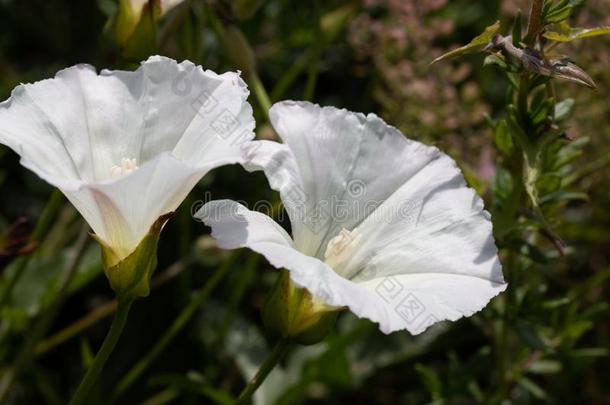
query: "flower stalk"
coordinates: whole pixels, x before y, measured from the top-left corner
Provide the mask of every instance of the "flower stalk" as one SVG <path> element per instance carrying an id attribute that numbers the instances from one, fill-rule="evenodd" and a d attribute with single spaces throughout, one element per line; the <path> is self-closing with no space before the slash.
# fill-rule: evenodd
<path id="1" fill-rule="evenodd" d="M 271 352 L 260 367 L 255 375 L 241 392 L 234 405 L 243 405 L 247 403 L 269 374 L 284 357 L 290 348 L 291 346 L 291 341 L 285 338 L 279 340 Z"/>
<path id="2" fill-rule="evenodd" d="M 109 331 L 100 349 L 96 355 L 92 364 L 77 389 L 69 404 L 72 405 L 79 405 L 86 404 L 89 394 L 91 390 L 98 380 L 101 373 L 110 355 L 114 349 L 121 335 L 127 320 L 129 311 L 133 302 L 133 298 L 127 300 L 119 301 L 116 314 Z"/>

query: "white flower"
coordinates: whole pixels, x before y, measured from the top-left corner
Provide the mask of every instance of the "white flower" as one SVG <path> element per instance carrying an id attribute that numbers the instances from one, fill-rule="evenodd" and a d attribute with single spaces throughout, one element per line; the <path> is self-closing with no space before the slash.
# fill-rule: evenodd
<path id="1" fill-rule="evenodd" d="M 221 165 L 242 162 L 243 156 L 242 148 L 253 136 L 254 124 L 251 107 L 247 102 L 248 90 L 238 74 L 230 72 L 219 75 L 186 61 L 179 64 L 165 57 L 153 56 L 134 71 L 103 71 L 98 75 L 93 67 L 86 65 L 74 66 L 58 72 L 55 78 L 18 86 L 7 101 L 0 104 L 0 141 L 19 154 L 23 165 L 62 191 L 87 221 L 99 239 L 112 249 L 115 259 L 120 260 L 132 252 L 160 216 L 176 209 L 194 186 L 208 171 Z"/>
<path id="2" fill-rule="evenodd" d="M 493 237 L 490 216 L 473 189 L 468 188 L 460 171 L 453 160 L 435 148 L 408 139 L 373 114 L 367 116 L 333 108 L 291 101 L 275 104 L 270 111 L 271 122 L 285 144 L 263 141 L 252 144 L 250 169 L 264 169 L 271 186 L 278 190 L 290 218 L 292 237 L 269 217 L 228 200 L 209 202 L 198 214 L 212 229 L 212 234 L 223 248 L 247 247 L 264 255 L 274 267 L 288 269 L 293 282 L 309 291 L 317 299 L 332 307 L 347 307 L 357 315 L 377 322 L 384 333 L 405 329 L 416 335 L 440 320 L 455 320 L 481 310 L 490 299 L 506 289 Z"/>

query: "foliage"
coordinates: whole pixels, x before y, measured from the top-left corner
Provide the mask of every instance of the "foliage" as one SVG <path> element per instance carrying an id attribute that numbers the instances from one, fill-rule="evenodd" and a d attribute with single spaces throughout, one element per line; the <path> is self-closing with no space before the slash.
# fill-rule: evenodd
<path id="1" fill-rule="evenodd" d="M 68 65 L 86 62 L 98 67 L 129 68 L 152 52 L 191 61 L 217 71 L 240 68 L 251 89 L 257 122 L 265 123 L 268 103 L 286 98 L 307 99 L 360 111 L 374 111 L 412 137 L 447 148 L 467 174 L 468 180 L 487 200 L 509 288 L 481 313 L 454 323 L 443 323 L 414 338 L 405 332 L 384 336 L 372 323 L 341 314 L 336 331 L 320 344 L 292 350 L 255 396 L 256 404 L 417 403 L 470 403 L 529 402 L 606 403 L 610 397 L 606 376 L 610 361 L 610 214 L 610 148 L 608 55 L 610 8 L 606 1 L 547 0 L 541 3 L 539 22 L 532 24 L 516 10 L 515 1 L 435 1 L 366 0 L 322 2 L 187 0 L 155 21 L 145 21 L 135 35 L 118 45 L 109 33 L 120 6 L 115 0 L 84 2 L 6 0 L 0 3 L 0 90 L 5 99 L 17 83 L 39 80 Z M 230 403 L 269 352 L 274 338 L 265 335 L 260 317 L 263 299 L 280 273 L 251 252 L 220 252 L 190 213 L 207 190 L 215 190 L 211 197 L 276 201 L 262 174 L 226 167 L 207 175 L 160 235 L 158 270 L 152 280 L 150 297 L 134 304 L 131 318 L 96 391 L 98 400 L 119 403 Z M 11 382 L 6 403 L 66 403 L 102 340 L 115 305 L 103 273 L 99 248 L 88 243 L 77 244 L 84 225 L 66 200 L 52 196 L 50 187 L 20 166 L 16 155 L 0 149 L 0 256 L 2 263 L 0 329 L 0 391 Z M 11 229 L 25 215 L 33 225 L 41 218 L 49 224 L 32 231 L 38 249 L 32 254 L 22 238 L 13 250 L 3 248 Z M 475 37 L 475 53 L 429 65 Z M 597 91 L 559 78 L 583 72 L 595 82 Z M 257 136 L 263 140 L 276 138 L 268 124 L 258 124 Z M 550 63 L 566 59 L 556 51 L 567 52 L 573 65 Z M 500 47 L 492 35 L 500 33 L 506 41 Z M 527 17 L 530 3 L 521 2 Z"/>

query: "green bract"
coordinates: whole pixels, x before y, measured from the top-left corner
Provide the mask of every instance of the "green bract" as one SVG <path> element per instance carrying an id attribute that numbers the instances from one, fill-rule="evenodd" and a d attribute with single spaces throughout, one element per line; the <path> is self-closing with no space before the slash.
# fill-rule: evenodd
<path id="1" fill-rule="evenodd" d="M 336 320 L 338 313 L 337 309 L 329 307 L 317 300 L 305 289 L 297 287 L 290 279 L 288 271 L 282 270 L 267 298 L 262 314 L 265 326 L 270 332 L 282 338 L 287 338 L 299 344 L 313 344 L 317 343 L 326 337 Z"/>
<path id="2" fill-rule="evenodd" d="M 148 296 L 150 289 L 149 282 L 157 264 L 157 246 L 161 230 L 165 224 L 175 213 L 171 212 L 162 216 L 151 226 L 150 230 L 131 254 L 121 260 L 115 251 L 102 240 L 94 235 L 92 235 L 99 243 L 102 249 L 102 259 L 104 271 L 110 283 L 111 288 L 115 291 L 119 300 L 132 300 L 139 297 L 144 297 Z"/>

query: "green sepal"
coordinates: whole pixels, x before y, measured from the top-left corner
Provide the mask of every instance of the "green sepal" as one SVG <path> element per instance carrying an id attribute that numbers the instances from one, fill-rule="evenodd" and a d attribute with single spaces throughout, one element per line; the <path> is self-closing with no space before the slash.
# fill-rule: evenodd
<path id="1" fill-rule="evenodd" d="M 102 251 L 102 262 L 104 271 L 109 281 L 111 288 L 116 292 L 118 300 L 132 300 L 139 297 L 144 297 L 148 296 L 150 289 L 150 280 L 157 265 L 157 246 L 162 228 L 169 219 L 175 215 L 172 211 L 159 217 L 153 224 L 148 233 L 141 241 L 134 251 L 125 258 L 119 259 L 114 250 L 103 241 L 95 235 L 91 236 L 101 245 Z"/>
<path id="2" fill-rule="evenodd" d="M 291 281 L 287 270 L 281 270 L 281 273 L 268 295 L 262 311 L 263 322 L 267 330 L 272 334 L 280 338 L 289 339 L 297 344 L 308 345 L 318 343 L 326 337 L 335 324 L 339 309 L 330 307 L 316 303 L 313 297 L 307 290 L 298 287 Z"/>

